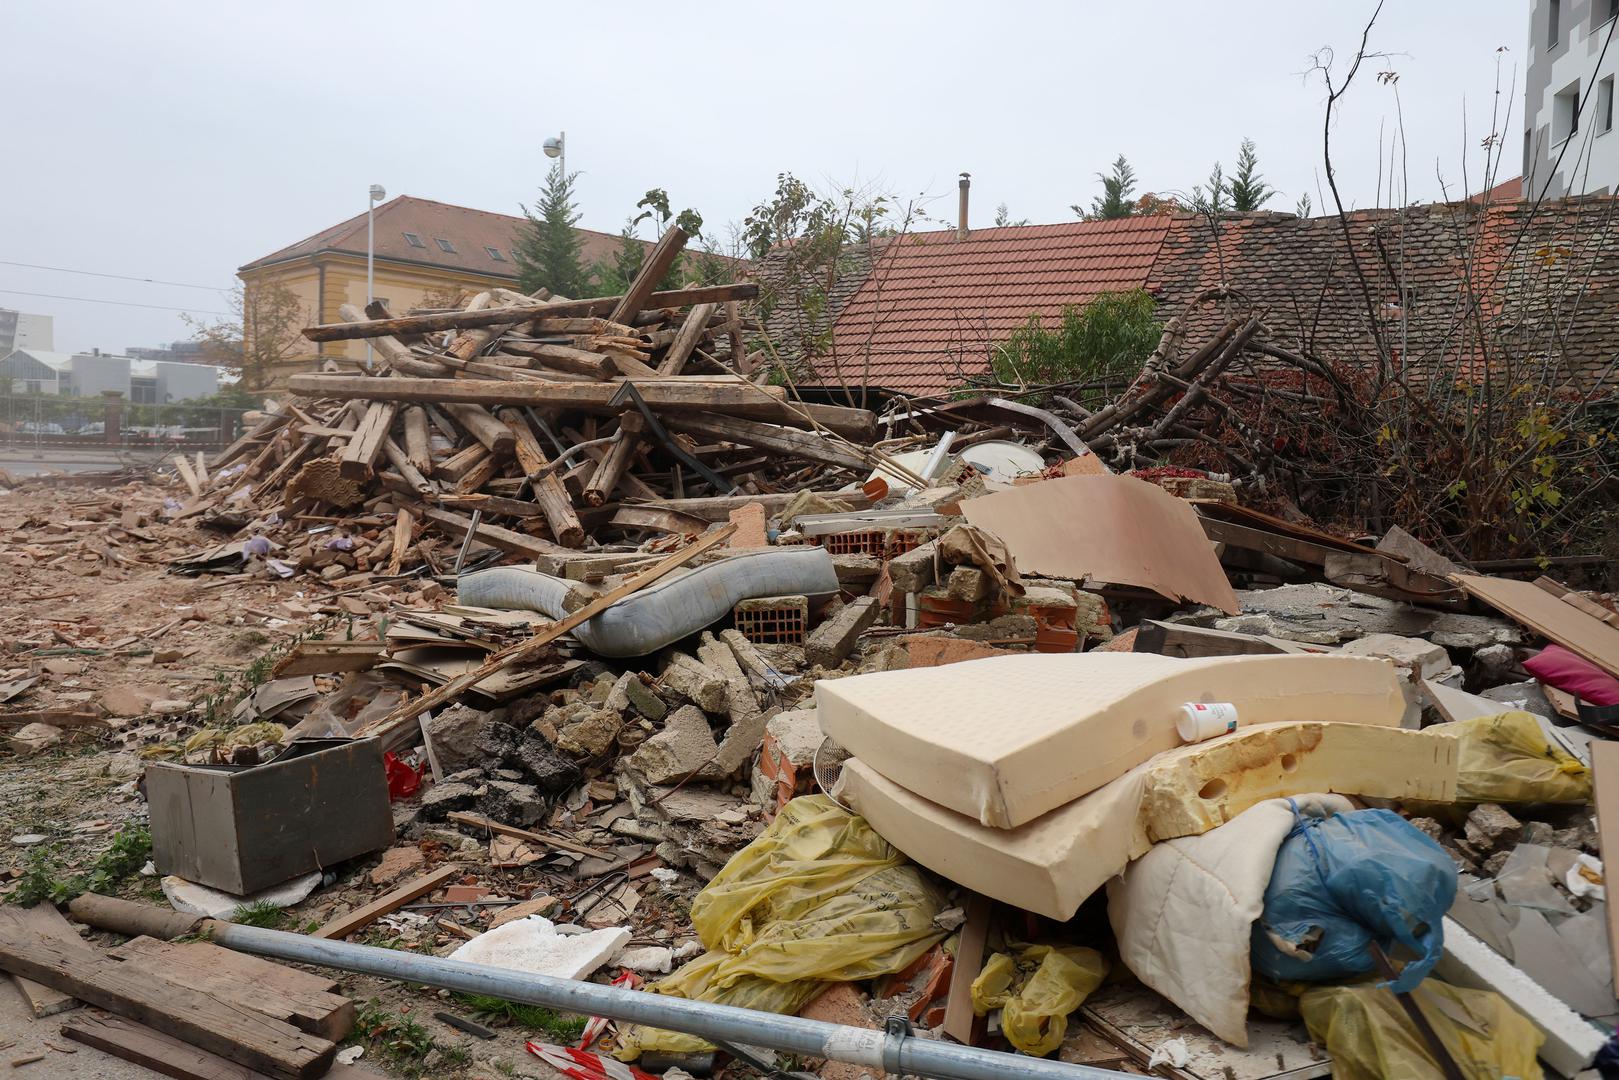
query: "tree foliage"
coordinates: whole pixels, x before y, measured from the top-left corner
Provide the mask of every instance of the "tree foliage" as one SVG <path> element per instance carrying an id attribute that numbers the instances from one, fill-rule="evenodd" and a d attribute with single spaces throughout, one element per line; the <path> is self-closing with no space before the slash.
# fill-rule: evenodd
<path id="1" fill-rule="evenodd" d="M 1232 209 L 1238 212 L 1258 211 L 1276 192 L 1266 184 L 1258 170 L 1256 146 L 1252 139 L 1244 138 L 1240 145 L 1236 166 L 1228 187 Z"/>
<path id="2" fill-rule="evenodd" d="M 313 321 L 312 314 L 288 286 L 272 280 L 237 285 L 231 296 L 231 314 L 210 323 L 185 314 L 181 317 L 192 330 L 192 340 L 202 344 L 209 358 L 238 373 L 244 390 L 260 390 L 270 382 L 277 365 L 305 351 L 308 345 L 300 334 L 301 329 Z"/>
<path id="3" fill-rule="evenodd" d="M 1194 185 L 1191 196 L 1192 205 L 1194 210 L 1206 216 L 1217 216 L 1231 209 L 1229 194 L 1229 186 L 1220 163 L 1216 162 L 1204 184 Z"/>
<path id="4" fill-rule="evenodd" d="M 1148 292 L 1139 290 L 1102 294 L 1084 306 L 1070 305 L 1064 309 L 1059 325 L 1047 329 L 1038 315 L 1033 315 L 994 351 L 992 370 L 1000 383 L 1034 386 L 1134 375 L 1157 345 L 1164 329 L 1155 314 L 1155 302 Z"/>
<path id="5" fill-rule="evenodd" d="M 522 206 L 527 223 L 519 228 L 513 250 L 522 291 L 532 293 L 543 288 L 557 295 L 577 297 L 584 295 L 588 277 L 581 262 L 582 241 L 575 229 L 579 215 L 574 199 L 573 187 L 577 173 L 563 174 L 559 164 L 552 166 L 542 190 L 538 213 Z"/>
<path id="6" fill-rule="evenodd" d="M 1109 173 L 1096 175 L 1103 187 L 1103 194 L 1093 199 L 1089 213 L 1077 204 L 1071 207 L 1079 218 L 1089 220 L 1101 220 L 1122 218 L 1134 215 L 1135 207 L 1130 197 L 1136 186 L 1136 175 L 1124 156 L 1120 154 L 1113 163 Z"/>
<path id="7" fill-rule="evenodd" d="M 1014 220 L 1011 218 L 1007 203 L 1001 202 L 997 207 L 994 221 L 995 227 L 1026 226 L 1030 224 L 1027 218 Z"/>

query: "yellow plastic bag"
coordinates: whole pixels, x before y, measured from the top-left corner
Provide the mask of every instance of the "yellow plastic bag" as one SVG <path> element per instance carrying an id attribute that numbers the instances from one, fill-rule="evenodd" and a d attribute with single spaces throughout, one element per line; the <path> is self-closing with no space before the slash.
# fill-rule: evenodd
<path id="1" fill-rule="evenodd" d="M 1301 995 L 1298 1003 L 1311 1038 L 1331 1054 L 1335 1080 L 1428 1080 L 1443 1075 L 1426 1044 L 1391 991 L 1369 984 L 1312 988 Z M 1542 1073 L 1536 1058 L 1545 1037 L 1499 995 L 1491 991 L 1458 988 L 1430 977 L 1420 984 L 1412 995 L 1461 1071 L 1470 1080 L 1496 1080 L 1501 1077 L 1540 1080 Z"/>
<path id="2" fill-rule="evenodd" d="M 766 832 L 733 857 L 692 903 L 691 921 L 708 952 L 649 988 L 652 992 L 784 1014 L 794 1013 L 832 982 L 861 980 L 902 971 L 945 935 L 931 924 L 943 901 L 926 878 L 862 819 L 841 809 L 825 796 L 805 796 L 786 803 Z M 695 1052 L 710 1046 L 694 1036 L 639 1027 L 626 1032 L 617 1054 L 628 1061 L 648 1050 Z"/>
<path id="3" fill-rule="evenodd" d="M 1030 1055 L 1045 1057 L 1060 1045 L 1065 1034 L 1067 1017 L 1101 984 L 1110 966 L 1101 953 L 1089 948 L 1033 945 L 1022 948 L 1016 959 L 1006 953 L 995 953 L 986 963 L 971 988 L 974 1010 L 980 1017 L 996 1007 L 1002 1009 L 1001 1029 L 1012 1046 Z"/>
<path id="4" fill-rule="evenodd" d="M 1457 803 L 1587 803 L 1593 796 L 1590 770 L 1547 739 L 1535 717 L 1526 712 L 1516 711 L 1431 726 L 1424 731 L 1450 735 L 1458 741 L 1458 768 Z"/>

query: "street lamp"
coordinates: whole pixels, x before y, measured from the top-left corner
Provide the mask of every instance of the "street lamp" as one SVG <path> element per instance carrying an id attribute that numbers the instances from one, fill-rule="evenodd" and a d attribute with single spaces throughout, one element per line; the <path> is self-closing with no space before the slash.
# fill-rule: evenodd
<path id="1" fill-rule="evenodd" d="M 543 143 L 543 150 L 546 156 L 555 159 L 559 159 L 560 169 L 564 180 L 567 175 L 565 154 L 566 150 L 565 143 L 566 134 L 563 130 L 558 136 L 545 139 Z"/>
<path id="2" fill-rule="evenodd" d="M 373 184 L 369 186 L 369 197 L 367 213 L 367 305 L 374 301 L 374 208 L 376 204 L 386 198 L 386 191 L 381 185 Z M 366 367 L 368 371 L 373 368 L 373 346 L 367 338 L 366 349 Z"/>

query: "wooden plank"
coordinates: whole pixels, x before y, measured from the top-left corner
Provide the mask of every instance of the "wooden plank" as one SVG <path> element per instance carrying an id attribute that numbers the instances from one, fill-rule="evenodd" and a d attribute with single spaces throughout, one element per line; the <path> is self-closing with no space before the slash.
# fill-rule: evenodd
<path id="1" fill-rule="evenodd" d="M 951 977 L 948 1002 L 942 1029 L 947 1036 L 964 1045 L 973 1045 L 977 1025 L 971 995 L 971 986 L 981 972 L 985 956 L 993 902 L 988 896 L 974 892 L 968 895 L 965 907 L 965 920 L 962 925 Z"/>
<path id="2" fill-rule="evenodd" d="M 589 506 L 598 507 L 606 503 L 627 471 L 631 461 L 640 450 L 646 423 L 645 418 L 637 411 L 626 411 L 620 418 L 618 435 L 592 474 L 582 493 L 583 500 Z"/>
<path id="3" fill-rule="evenodd" d="M 507 342 L 502 346 L 506 352 L 541 360 L 546 367 L 565 372 L 590 376 L 598 380 L 606 380 L 612 377 L 614 370 L 607 358 L 599 354 L 571 346 L 532 342 Z"/>
<path id="4" fill-rule="evenodd" d="M 384 335 L 418 334 L 453 329 L 512 324 L 542 317 L 566 317 L 606 315 L 628 297 L 613 296 L 468 312 L 454 311 L 352 323 L 344 322 L 307 327 L 301 333 L 309 340 L 318 342 L 380 337 Z M 756 299 L 760 287 L 752 282 L 653 292 L 638 306 L 642 309 L 677 308 L 700 303 Z"/>
<path id="5" fill-rule="evenodd" d="M 526 381 L 510 382 L 476 379 L 377 378 L 347 375 L 298 374 L 289 378 L 289 388 L 294 392 L 329 398 L 416 402 L 463 403 L 489 405 L 541 405 L 610 414 L 619 410 L 611 403 L 620 386 L 616 383 Z M 663 379 L 636 381 L 636 387 L 649 407 L 659 411 L 688 412 L 718 411 L 769 419 L 788 416 L 782 387 L 758 387 L 742 382 L 732 383 Z"/>
<path id="6" fill-rule="evenodd" d="M 441 886 L 462 872 L 461 867 L 449 865 L 413 879 L 383 895 L 371 903 L 335 918 L 313 932 L 311 936 L 326 939 L 341 939 Z"/>
<path id="7" fill-rule="evenodd" d="M 615 526 L 623 528 L 652 529 L 676 535 L 699 534 L 708 526 L 709 522 L 701 518 L 658 507 L 623 505 L 616 510 L 610 523 Z"/>
<path id="8" fill-rule="evenodd" d="M 1459 574 L 1451 578 L 1470 594 L 1511 618 L 1583 657 L 1610 674 L 1619 677 L 1619 629 L 1589 615 L 1533 583 L 1508 579 Z"/>
<path id="9" fill-rule="evenodd" d="M 637 315 L 645 308 L 671 305 L 649 302 L 657 283 L 666 277 L 675 264 L 688 239 L 687 234 L 677 225 L 671 225 L 659 239 L 651 252 L 647 255 L 625 294 L 613 308 L 608 317 L 609 321 L 633 325 Z"/>
<path id="10" fill-rule="evenodd" d="M 71 994 L 81 1000 L 135 1020 L 274 1077 L 296 1080 L 324 1075 L 333 1061 L 336 1045 L 270 1019 L 92 951 L 75 948 L 27 932 L 15 914 L 18 908 L 0 908 L 0 966 Z"/>
<path id="11" fill-rule="evenodd" d="M 700 555 L 724 543 L 737 530 L 733 524 L 720 528 L 662 560 L 618 587 L 599 596 L 565 618 L 550 625 L 526 640 L 503 649 L 477 668 L 452 680 L 419 698 L 406 701 L 386 716 L 364 726 L 354 735 L 380 734 L 415 718 L 420 713 L 435 709 L 452 700 L 490 676 L 539 653 L 552 642 L 624 598 L 651 584 Z"/>
<path id="12" fill-rule="evenodd" d="M 413 466 L 425 477 L 432 477 L 434 466 L 426 411 L 418 405 L 409 405 L 404 410 L 404 449 Z"/>
<path id="13" fill-rule="evenodd" d="M 1329 551 L 1323 564 L 1323 573 L 1329 582 L 1361 592 L 1403 602 L 1455 610 L 1468 607 L 1468 596 L 1446 579 L 1417 570 L 1383 553 L 1358 553 Z"/>
<path id="14" fill-rule="evenodd" d="M 657 370 L 662 375 L 676 375 L 681 372 L 695 347 L 707 331 L 709 321 L 717 309 L 717 304 L 709 303 L 694 305 L 688 312 L 677 333 L 659 363 Z"/>
<path id="15" fill-rule="evenodd" d="M 611 860 L 615 858 L 612 853 L 592 848 L 552 834 L 526 830 L 498 822 L 479 814 L 464 812 L 450 812 L 447 819 L 451 822 L 483 829 L 496 834 L 545 844 L 577 854 Z"/>
<path id="16" fill-rule="evenodd" d="M 713 413 L 714 414 L 673 416 L 662 422 L 669 430 L 698 436 L 707 439 L 723 440 L 772 451 L 787 456 L 855 470 L 865 474 L 872 466 L 864 454 L 846 444 L 834 441 L 814 432 L 801 431 L 787 427 Z"/>
<path id="17" fill-rule="evenodd" d="M 173 459 L 178 473 L 193 497 L 200 497 L 202 493 L 202 488 L 192 467 L 183 454 L 178 454 Z"/>
<path id="18" fill-rule="evenodd" d="M 1605 739 L 1592 739 L 1590 749 L 1598 838 L 1604 865 L 1619 865 L 1619 742 Z M 1619 903 L 1608 903 L 1606 907 L 1606 920 L 1610 953 L 1616 965 L 1619 965 Z M 1611 846 L 1615 849 L 1611 857 L 1607 850 Z"/>
<path id="19" fill-rule="evenodd" d="M 110 950 L 109 955 L 176 984 L 198 990 L 239 1007 L 252 1010 L 322 1038 L 339 1042 L 354 1028 L 355 1004 L 346 997 L 280 976 L 277 971 L 301 976 L 305 973 L 203 941 L 179 944 L 142 936 Z M 317 976 L 305 976 L 320 983 Z"/>
<path id="20" fill-rule="evenodd" d="M 535 537 L 481 521 L 475 531 L 475 539 L 506 552 L 532 558 L 565 553 L 571 550 Z M 471 519 L 442 508 L 422 506 L 414 511 L 424 519 L 444 529 L 457 538 L 463 537 L 472 524 Z"/>
<path id="21" fill-rule="evenodd" d="M 300 642 L 273 667 L 272 673 L 276 678 L 367 670 L 375 665 L 385 654 L 385 644 L 379 641 L 322 641 L 306 640 Z"/>
<path id="22" fill-rule="evenodd" d="M 445 411 L 493 454 L 500 456 L 512 455 L 515 443 L 515 437 L 508 427 L 495 418 L 486 408 L 476 405 L 446 402 Z"/>
<path id="23" fill-rule="evenodd" d="M 61 942 L 67 947 L 81 947 L 89 952 L 89 948 L 52 903 L 40 903 L 31 908 L 20 909 L 20 922 L 27 932 Z M 76 1008 L 80 1004 L 72 995 L 19 975 L 13 975 L 12 980 L 35 1018 L 43 1018 Z"/>
<path id="24" fill-rule="evenodd" d="M 550 462 L 535 433 L 520 409 L 508 408 L 498 410 L 496 415 L 514 435 L 516 456 L 525 476 L 530 477 L 534 499 L 558 543 L 567 547 L 580 547 L 586 539 L 586 533 L 574 509 L 570 498 L 559 477 L 548 469 Z"/>
<path id="25" fill-rule="evenodd" d="M 396 576 L 400 574 L 404 557 L 410 546 L 414 527 L 414 518 L 408 509 L 401 507 L 396 512 L 396 519 L 393 531 L 390 558 L 386 572 L 388 576 Z"/>
<path id="26" fill-rule="evenodd" d="M 112 1015 L 86 1016 L 72 1018 L 61 1030 L 64 1037 L 178 1080 L 265 1080 L 265 1074 L 242 1066 L 138 1023 Z M 384 1075 L 360 1065 L 335 1064 L 325 1075 L 325 1080 L 385 1080 Z"/>

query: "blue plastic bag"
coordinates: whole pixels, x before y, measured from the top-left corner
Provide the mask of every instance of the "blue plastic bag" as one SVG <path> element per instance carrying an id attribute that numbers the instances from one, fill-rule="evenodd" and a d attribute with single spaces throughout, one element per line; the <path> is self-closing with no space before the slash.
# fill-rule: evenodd
<path id="1" fill-rule="evenodd" d="M 1339 980 L 1372 972 L 1376 966 L 1367 946 L 1374 941 L 1391 954 L 1397 944 L 1416 956 L 1389 986 L 1398 993 L 1414 989 L 1429 973 L 1443 952 L 1442 919 L 1456 897 L 1457 873 L 1454 863 L 1438 844 L 1395 813 L 1379 809 L 1349 812 L 1325 818 L 1303 815 L 1294 804 L 1295 826 L 1280 848 L 1266 892 L 1262 914 L 1253 927 L 1251 958 L 1253 968 L 1273 980 L 1317 982 Z"/>

